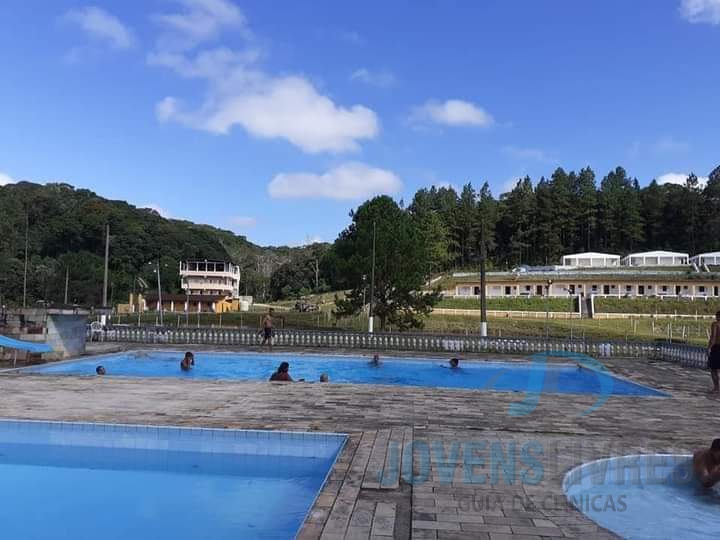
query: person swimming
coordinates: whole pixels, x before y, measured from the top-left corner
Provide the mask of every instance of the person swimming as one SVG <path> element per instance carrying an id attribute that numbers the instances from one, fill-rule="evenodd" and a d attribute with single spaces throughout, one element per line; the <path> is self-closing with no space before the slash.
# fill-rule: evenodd
<path id="1" fill-rule="evenodd" d="M 700 449 L 695 452 L 693 456 L 693 467 L 696 478 L 704 488 L 711 488 L 720 481 L 720 437 L 713 440 L 709 449 Z"/>
<path id="2" fill-rule="evenodd" d="M 379 354 L 375 353 L 373 357 L 371 361 L 370 360 L 370 365 L 378 367 L 379 365 L 380 367 L 380 358 Z"/>
<path id="3" fill-rule="evenodd" d="M 459 359 L 457 358 L 451 358 L 449 361 L 449 366 L 451 369 L 455 369 L 459 368 Z"/>
<path id="4" fill-rule="evenodd" d="M 106 370 L 104 366 L 100 365 L 99 364 L 96 368 L 96 375 L 104 375 L 106 374 Z"/>
<path id="5" fill-rule="evenodd" d="M 329 377 L 327 373 L 322 373 L 319 378 L 320 382 L 329 382 Z"/>
<path id="6" fill-rule="evenodd" d="M 289 362 L 282 362 L 277 369 L 271 376 L 269 380 L 274 382 L 277 381 L 281 381 L 292 382 L 293 380 L 289 373 Z"/>
<path id="7" fill-rule="evenodd" d="M 184 357 L 180 364 L 181 371 L 190 371 L 194 365 L 194 356 L 192 352 L 186 352 Z"/>

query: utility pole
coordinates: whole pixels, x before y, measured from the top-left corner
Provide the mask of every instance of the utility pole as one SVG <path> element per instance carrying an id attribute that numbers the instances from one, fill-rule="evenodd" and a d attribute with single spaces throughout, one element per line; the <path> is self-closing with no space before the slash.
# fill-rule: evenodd
<path id="1" fill-rule="evenodd" d="M 486 287 L 486 247 L 484 229 L 484 224 L 481 230 L 481 241 L 480 272 L 480 303 L 481 311 L 480 334 L 481 337 L 487 337 L 487 310 Z"/>
<path id="2" fill-rule="evenodd" d="M 157 277 L 158 295 L 159 318 L 160 326 L 163 326 L 163 308 L 161 290 L 160 264 L 159 258 L 156 264 Z"/>
<path id="3" fill-rule="evenodd" d="M 65 285 L 64 296 L 64 305 L 67 306 L 68 304 L 68 298 L 69 278 L 69 267 L 66 267 Z"/>
<path id="4" fill-rule="evenodd" d="M 108 277 L 109 255 L 110 231 L 109 223 L 106 227 L 105 255 L 104 266 L 103 298 L 103 307 L 107 307 L 108 293 Z"/>
<path id="5" fill-rule="evenodd" d="M 27 307 L 27 282 L 28 260 L 28 250 L 29 228 L 29 213 L 26 209 L 26 223 L 25 240 L 24 267 L 23 290 L 23 308 Z"/>
<path id="6" fill-rule="evenodd" d="M 376 244 L 376 221 L 373 221 L 373 231 L 372 254 L 371 281 L 371 286 L 369 304 L 369 309 L 368 332 L 373 334 L 374 330 L 374 315 L 373 306 L 374 296 L 375 274 L 375 266 Z"/>
<path id="7" fill-rule="evenodd" d="M 317 293 L 319 289 L 319 261 L 316 257 L 315 262 L 315 292 Z"/>

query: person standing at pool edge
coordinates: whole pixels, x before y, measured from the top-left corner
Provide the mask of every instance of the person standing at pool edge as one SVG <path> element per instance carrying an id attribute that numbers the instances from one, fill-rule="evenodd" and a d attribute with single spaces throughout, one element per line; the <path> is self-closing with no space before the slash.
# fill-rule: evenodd
<path id="1" fill-rule="evenodd" d="M 720 380 L 718 372 L 720 369 L 720 310 L 716 314 L 716 319 L 711 326 L 710 337 L 708 347 L 708 368 L 711 373 L 711 377 L 713 384 L 713 393 L 720 393 Z"/>
<path id="2" fill-rule="evenodd" d="M 261 346 L 263 346 L 267 343 L 271 351 L 272 349 L 273 325 L 273 321 L 272 316 L 274 312 L 273 308 L 270 308 L 268 312 L 264 317 L 262 321 L 262 328 L 263 340 Z"/>

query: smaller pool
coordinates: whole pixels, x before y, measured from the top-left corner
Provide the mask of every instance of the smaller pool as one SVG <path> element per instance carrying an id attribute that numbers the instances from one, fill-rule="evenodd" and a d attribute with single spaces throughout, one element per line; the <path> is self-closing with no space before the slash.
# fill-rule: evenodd
<path id="1" fill-rule="evenodd" d="M 197 379 L 267 380 L 281 361 L 289 361 L 292 378 L 316 382 L 322 373 L 328 374 L 330 382 L 454 388 L 524 392 L 539 392 L 569 394 L 593 394 L 643 396 L 667 396 L 657 390 L 602 372 L 578 367 L 574 364 L 535 364 L 528 362 L 508 362 L 492 361 L 462 362 L 459 369 L 447 369 L 447 359 L 415 359 L 384 357 L 379 366 L 370 365 L 368 357 L 306 354 L 223 353 L 195 352 L 195 366 L 190 372 L 183 372 L 178 367 L 184 353 L 177 351 L 135 351 L 25 368 L 21 371 L 48 374 L 95 376 L 95 367 L 101 364 L 106 368 L 107 376 L 142 377 L 171 377 Z"/>
<path id="2" fill-rule="evenodd" d="M 632 540 L 654 540 L 659 538 L 691 540 L 717 539 L 720 529 L 720 492 L 718 487 L 711 490 L 703 489 L 694 478 L 692 467 L 692 457 L 688 455 L 634 455 L 600 460 L 588 463 L 571 470 L 564 479 L 563 488 L 569 500 L 575 507 L 601 526 L 625 538 Z"/>
<path id="3" fill-rule="evenodd" d="M 347 436 L 334 434 L 161 427 L 148 426 L 0 420 L 0 537 L 8 539 L 41 540 L 52 538 L 71 538 L 75 540 L 176 540 L 291 539 L 295 537 L 345 442 Z"/>

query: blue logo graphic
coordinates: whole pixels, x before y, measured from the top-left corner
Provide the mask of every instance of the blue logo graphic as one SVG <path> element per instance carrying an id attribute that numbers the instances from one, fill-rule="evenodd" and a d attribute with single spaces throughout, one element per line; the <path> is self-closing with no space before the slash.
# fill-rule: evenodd
<path id="1" fill-rule="evenodd" d="M 539 401 L 544 385 L 547 372 L 547 357 L 553 357 L 566 358 L 575 361 L 580 369 L 586 369 L 594 372 L 598 379 L 600 386 L 600 391 L 597 401 L 588 409 L 576 416 L 583 416 L 589 414 L 602 406 L 612 393 L 613 381 L 611 374 L 600 361 L 582 353 L 566 351 L 548 351 L 534 354 L 530 357 L 532 366 L 528 381 L 528 386 L 523 401 L 510 404 L 508 412 L 509 416 L 524 416 L 534 411 Z"/>

